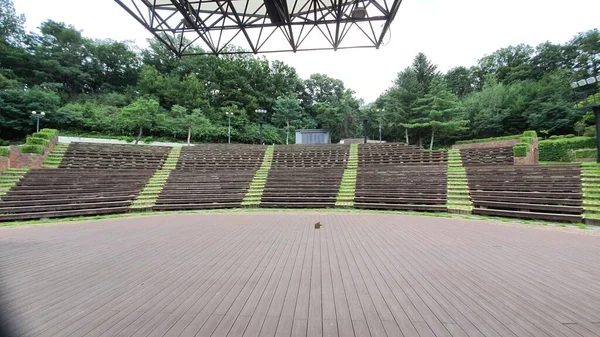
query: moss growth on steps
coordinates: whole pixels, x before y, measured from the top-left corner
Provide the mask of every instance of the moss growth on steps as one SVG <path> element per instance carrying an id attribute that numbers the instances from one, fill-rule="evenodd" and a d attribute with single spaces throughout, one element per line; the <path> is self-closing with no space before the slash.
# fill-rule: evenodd
<path id="1" fill-rule="evenodd" d="M 44 168 L 57 168 L 59 167 L 66 152 L 69 146 L 69 144 L 63 143 L 57 143 L 51 152 L 45 160 L 41 167 Z"/>
<path id="2" fill-rule="evenodd" d="M 182 149 L 181 145 L 172 148 L 167 157 L 166 160 L 161 169 L 157 170 L 151 178 L 150 178 L 145 186 L 130 206 L 129 209 L 142 211 L 151 209 L 155 204 L 157 199 L 170 175 L 171 171 L 175 169 Z"/>
<path id="3" fill-rule="evenodd" d="M 583 205 L 583 214 L 584 218 L 600 220 L 600 165 L 591 161 L 590 163 L 583 163 L 581 177 L 582 183 Z"/>
<path id="4" fill-rule="evenodd" d="M 16 169 L 8 169 L 0 173 L 0 197 L 5 194 L 22 179 L 29 169 L 30 168 L 20 168 Z"/>
<path id="5" fill-rule="evenodd" d="M 272 164 L 274 149 L 274 145 L 270 145 L 272 146 L 268 146 L 265 152 L 262 163 L 260 167 L 256 172 L 253 178 L 244 197 L 242 202 L 242 206 L 250 207 L 255 206 L 259 206 L 261 201 L 262 196 L 268 175 L 270 169 Z"/>
<path id="6" fill-rule="evenodd" d="M 462 163 L 460 150 L 448 150 L 447 186 L 447 207 L 450 212 L 465 212 L 470 213 L 472 209 L 472 203 L 470 199 L 466 171 Z"/>
<path id="7" fill-rule="evenodd" d="M 336 200 L 335 207 L 353 207 L 354 203 L 357 174 L 358 160 L 358 144 L 351 144 L 350 147 L 348 161 L 345 169 L 343 174 Z"/>

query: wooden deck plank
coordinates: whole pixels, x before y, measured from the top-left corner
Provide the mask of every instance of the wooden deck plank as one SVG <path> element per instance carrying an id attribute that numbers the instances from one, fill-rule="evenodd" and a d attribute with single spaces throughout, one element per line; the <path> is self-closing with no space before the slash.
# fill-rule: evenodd
<path id="1" fill-rule="evenodd" d="M 600 234 L 600 230 L 561 229 L 467 220 L 382 214 L 297 213 L 273 213 L 191 214 L 115 219 L 24 228 L 0 228 L 0 302 L 26 336 L 205 336 L 209 337 L 308 336 L 455 336 L 600 336 Z M 313 225 L 319 220 L 324 226 L 316 231 Z"/>

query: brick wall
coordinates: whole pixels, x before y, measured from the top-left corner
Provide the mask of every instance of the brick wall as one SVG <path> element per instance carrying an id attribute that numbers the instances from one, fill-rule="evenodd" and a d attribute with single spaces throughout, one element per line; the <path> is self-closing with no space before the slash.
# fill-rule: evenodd
<path id="1" fill-rule="evenodd" d="M 529 151 L 526 157 L 514 157 L 514 165 L 534 165 L 539 163 L 539 147 L 538 138 L 534 138 L 533 143 L 529 145 Z"/>
<path id="2" fill-rule="evenodd" d="M 14 145 L 9 147 L 10 151 L 9 160 L 10 168 L 23 168 L 21 167 L 37 168 L 41 167 L 41 166 L 48 155 L 52 150 L 58 141 L 58 136 L 53 139 L 49 141 L 49 146 L 44 149 L 44 155 L 34 154 L 27 154 L 21 153 L 19 146 Z"/>
<path id="3" fill-rule="evenodd" d="M 4 157 L 0 156 L 0 173 L 2 173 L 2 172 L 10 167 L 10 160 L 8 157 Z"/>
<path id="4" fill-rule="evenodd" d="M 477 143 L 469 144 L 461 144 L 453 145 L 451 149 L 484 149 L 506 147 L 512 147 L 521 141 L 518 139 L 513 139 L 511 140 L 502 140 L 498 141 Z M 530 146 L 529 152 L 526 157 L 514 157 L 514 165 L 534 165 L 539 163 L 539 150 L 538 139 L 534 137 L 533 142 Z"/>

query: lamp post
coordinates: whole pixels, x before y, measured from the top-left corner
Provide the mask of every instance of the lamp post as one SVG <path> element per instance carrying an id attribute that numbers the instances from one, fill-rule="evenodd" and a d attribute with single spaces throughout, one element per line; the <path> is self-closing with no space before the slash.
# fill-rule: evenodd
<path id="1" fill-rule="evenodd" d="M 259 115 L 260 131 L 260 137 L 259 144 L 263 145 L 263 116 L 268 112 L 264 109 L 256 109 L 255 112 Z"/>
<path id="2" fill-rule="evenodd" d="M 382 139 L 382 121 L 380 113 L 384 113 L 385 111 L 385 109 L 383 107 L 382 109 L 378 109 L 376 110 L 379 116 L 379 143 L 381 143 Z"/>
<path id="3" fill-rule="evenodd" d="M 37 132 L 39 133 L 40 127 L 40 119 L 44 117 L 45 116 L 45 112 L 41 112 L 37 113 L 36 111 L 32 111 L 32 116 L 37 119 L 36 120 L 37 124 L 36 131 Z"/>
<path id="4" fill-rule="evenodd" d="M 584 91 L 584 99 L 581 108 L 587 108 L 591 107 L 595 117 L 596 139 L 597 149 L 600 154 L 600 101 L 597 101 L 595 95 L 598 90 L 598 83 L 600 83 L 600 75 L 596 76 L 591 76 L 587 78 L 576 81 L 571 83 L 571 88 L 574 89 L 595 85 L 595 86 L 592 90 Z M 586 94 L 591 94 L 592 99 L 591 102 L 586 98 L 588 98 Z M 600 163 L 600 156 L 597 156 L 597 163 Z"/>
<path id="5" fill-rule="evenodd" d="M 231 117 L 233 116 L 233 112 L 228 112 L 224 113 L 228 116 L 228 144 L 232 143 L 231 142 Z"/>

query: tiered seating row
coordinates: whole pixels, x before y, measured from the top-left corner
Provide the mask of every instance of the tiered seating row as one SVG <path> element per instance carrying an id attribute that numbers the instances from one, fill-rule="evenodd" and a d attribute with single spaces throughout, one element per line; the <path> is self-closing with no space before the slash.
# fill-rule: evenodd
<path id="1" fill-rule="evenodd" d="M 73 216 L 124 213 L 128 211 L 128 207 L 144 186 L 154 171 L 150 170 L 126 170 L 110 169 L 82 170 L 60 169 L 36 169 L 28 172 L 13 188 L 0 198 L 0 220 L 6 221 Z"/>
<path id="2" fill-rule="evenodd" d="M 181 153 L 176 169 L 179 170 L 203 170 L 214 171 L 226 169 L 227 170 L 249 170 L 258 169 L 262 162 L 267 147 L 260 145 L 239 145 L 199 145 L 191 147 L 185 147 Z"/>
<path id="3" fill-rule="evenodd" d="M 272 164 L 262 196 L 260 206 L 274 208 L 278 207 L 291 208 L 321 208 L 334 207 L 344 169 L 348 160 L 350 145 L 294 145 L 292 146 L 279 146 L 275 147 Z"/>
<path id="4" fill-rule="evenodd" d="M 416 165 L 392 165 L 388 166 L 368 167 L 359 167 L 358 172 L 355 196 L 354 207 L 361 209 L 380 209 L 426 211 L 446 211 L 447 173 L 447 167 L 442 165 L 426 165 L 422 166 Z"/>
<path id="5" fill-rule="evenodd" d="M 170 147 L 144 146 L 104 144 L 76 143 L 71 143 L 63 157 L 59 167 L 60 168 L 99 169 L 140 169 L 145 170 L 149 169 L 154 170 L 159 169 L 163 164 L 171 148 Z"/>
<path id="6" fill-rule="evenodd" d="M 512 147 L 501 147 L 497 148 L 475 149 L 461 149 L 460 151 L 463 163 L 466 166 L 476 166 L 499 165 L 513 165 L 514 163 L 513 151 Z"/>
<path id="7" fill-rule="evenodd" d="M 485 166 L 467 167 L 467 175 L 470 193 L 474 207 L 473 212 L 475 214 L 556 221 L 580 222 L 582 218 L 581 169 L 580 165 L 551 165 L 517 166 L 501 165 L 503 166 Z"/>
<path id="8" fill-rule="evenodd" d="M 170 175 L 159 196 L 153 209 L 158 210 L 175 210 L 225 208 L 241 207 L 241 203 L 257 170 L 261 165 L 267 146 L 239 145 L 201 145 L 182 149 L 176 168 Z"/>
<path id="9" fill-rule="evenodd" d="M 358 161 L 359 167 L 386 165 L 444 165 L 447 161 L 447 151 L 425 151 L 421 148 L 417 146 L 394 143 L 387 144 L 360 144 Z"/>

